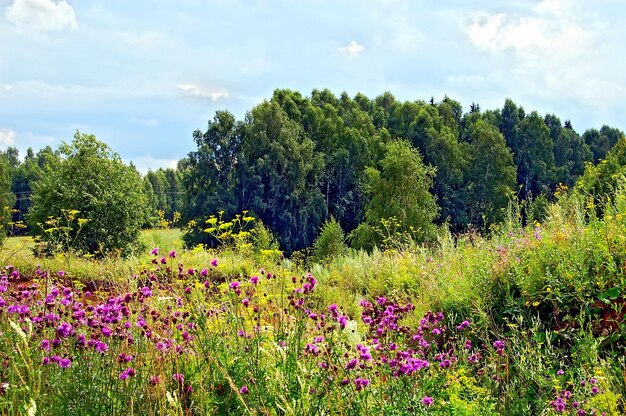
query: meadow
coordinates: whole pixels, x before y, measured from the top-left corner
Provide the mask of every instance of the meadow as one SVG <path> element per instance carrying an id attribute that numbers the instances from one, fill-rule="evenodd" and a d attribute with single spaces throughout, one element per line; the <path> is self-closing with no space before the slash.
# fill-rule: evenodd
<path id="1" fill-rule="evenodd" d="M 126 258 L 85 259 L 63 254 L 38 259 L 32 252 L 33 241 L 29 237 L 9 238 L 0 251 L 0 413 L 11 415 L 211 414 L 294 415 L 555 415 L 617 415 L 625 413 L 626 369 L 624 350 L 626 333 L 624 291 L 626 287 L 626 198 L 620 193 L 600 218 L 593 215 L 576 200 L 565 197 L 549 207 L 546 222 L 522 227 L 515 211 L 488 238 L 472 233 L 456 236 L 441 231 L 437 242 L 428 246 L 399 244 L 382 251 L 353 251 L 318 262 L 298 252 L 289 257 L 231 244 L 218 250 L 183 249 L 179 230 L 144 231 L 145 251 Z"/>

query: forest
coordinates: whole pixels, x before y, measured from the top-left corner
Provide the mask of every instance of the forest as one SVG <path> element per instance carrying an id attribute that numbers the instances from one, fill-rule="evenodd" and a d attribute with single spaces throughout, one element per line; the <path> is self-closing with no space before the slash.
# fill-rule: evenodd
<path id="1" fill-rule="evenodd" d="M 180 161 L 176 169 L 159 169 L 143 175 L 142 204 L 135 208 L 142 219 L 141 227 L 148 228 L 167 223 L 182 227 L 192 223 L 203 225 L 209 217 L 222 211 L 225 219 L 245 211 L 257 216 L 276 238 L 282 250 L 288 253 L 310 247 L 327 221 L 337 222 L 353 247 L 370 249 L 384 244 L 385 235 L 396 234 L 421 243 L 433 240 L 437 227 L 446 226 L 454 233 L 475 232 L 487 233 L 502 220 L 511 204 L 520 204 L 525 223 L 542 220 L 547 204 L 554 201 L 554 192 L 573 186 L 586 169 L 598 164 L 623 135 L 620 130 L 604 125 L 599 129 L 591 128 L 579 134 L 568 119 L 562 120 L 556 115 L 528 111 L 508 98 L 501 109 L 483 110 L 478 103 L 471 103 L 467 112 L 458 101 L 445 97 L 440 101 L 399 101 L 389 92 L 372 99 L 358 93 L 352 98 L 345 93 L 338 97 L 328 90 L 313 90 L 309 97 L 290 90 L 276 90 L 271 98 L 252 108 L 241 121 L 227 111 L 217 111 L 205 130 L 195 130 L 192 137 L 198 148 Z M 82 210 L 82 202 L 37 215 L 29 222 L 27 218 L 40 179 L 66 156 L 57 148 L 28 149 L 22 160 L 17 149 L 10 147 L 3 153 L 3 181 L 11 186 L 3 205 L 12 207 L 10 234 L 43 234 L 38 224 L 50 215 L 57 216 L 62 208 Z M 185 239 L 189 246 L 201 243 L 215 245 L 220 243 L 200 226 L 188 227 Z"/>

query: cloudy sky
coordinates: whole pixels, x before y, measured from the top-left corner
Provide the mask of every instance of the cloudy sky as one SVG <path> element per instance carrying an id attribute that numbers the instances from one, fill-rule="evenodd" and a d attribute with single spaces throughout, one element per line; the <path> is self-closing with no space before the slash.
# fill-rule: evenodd
<path id="1" fill-rule="evenodd" d="M 461 101 L 467 111 L 472 101 L 480 103 L 482 109 L 501 107 L 507 97 L 529 109 L 570 119 L 578 132 L 605 124 L 626 129 L 626 8 L 621 0 L 412 0 L 162 0 L 0 0 L 0 149 L 12 144 L 23 152 L 27 147 L 38 148 L 71 139 L 75 129 L 94 134 L 142 170 L 170 165 L 193 149 L 192 130 L 203 129 L 216 110 L 227 109 L 239 117 L 278 88 L 290 88 L 309 94 L 314 87 L 376 96 L 388 90 L 401 100 L 440 99 L 446 94 Z"/>

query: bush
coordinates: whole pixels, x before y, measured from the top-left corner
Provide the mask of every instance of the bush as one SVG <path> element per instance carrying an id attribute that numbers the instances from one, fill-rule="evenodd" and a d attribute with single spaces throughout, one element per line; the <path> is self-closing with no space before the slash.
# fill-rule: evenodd
<path id="1" fill-rule="evenodd" d="M 323 261 L 340 256 L 346 253 L 347 247 L 345 243 L 346 237 L 340 224 L 335 220 L 337 219 L 331 217 L 323 226 L 320 234 L 314 243 L 314 258 L 318 261 Z"/>
<path id="2" fill-rule="evenodd" d="M 32 207 L 27 219 L 30 226 L 39 241 L 43 242 L 45 251 L 64 250 L 72 249 L 80 253 L 102 255 L 115 252 L 125 254 L 138 247 L 140 228 L 146 216 L 147 205 L 141 177 L 137 171 L 123 163 L 118 155 L 92 135 L 83 134 L 77 131 L 71 144 L 64 143 L 60 148 L 62 158 L 48 167 L 41 180 L 35 184 Z M 67 218 L 68 212 L 74 214 Z M 78 213 L 81 218 L 77 220 Z"/>

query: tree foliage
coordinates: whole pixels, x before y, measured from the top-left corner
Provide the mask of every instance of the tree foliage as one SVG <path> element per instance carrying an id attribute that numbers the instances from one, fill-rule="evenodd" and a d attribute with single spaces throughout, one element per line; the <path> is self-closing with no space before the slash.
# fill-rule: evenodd
<path id="1" fill-rule="evenodd" d="M 406 142 L 401 140 L 394 140 L 388 144 L 385 156 L 381 161 L 378 168 L 371 167 L 367 169 L 366 174 L 365 191 L 368 196 L 368 201 L 366 205 L 365 220 L 353 233 L 353 237 L 357 246 L 362 247 L 380 246 L 385 243 L 384 239 L 386 235 L 385 231 L 379 230 L 387 220 L 393 222 L 393 233 L 401 236 L 410 236 L 413 241 L 422 242 L 434 236 L 435 227 L 434 221 L 438 215 L 439 210 L 434 197 L 430 192 L 433 183 L 434 169 L 425 166 L 419 153 Z"/>
<path id="2" fill-rule="evenodd" d="M 124 164 L 118 155 L 92 135 L 76 132 L 73 142 L 60 145 L 61 158 L 48 164 L 41 178 L 35 183 L 31 209 L 27 217 L 33 233 L 44 243 L 51 243 L 55 237 L 55 232 L 59 222 L 50 222 L 50 218 L 63 218 L 64 214 L 71 211 L 78 211 L 80 217 L 87 221 L 79 225 L 74 222 L 68 225 L 71 229 L 68 237 L 72 242 L 72 248 L 82 253 L 101 254 L 116 252 L 127 252 L 138 245 L 139 231 L 144 220 L 147 203 L 140 175 L 132 168 Z"/>

